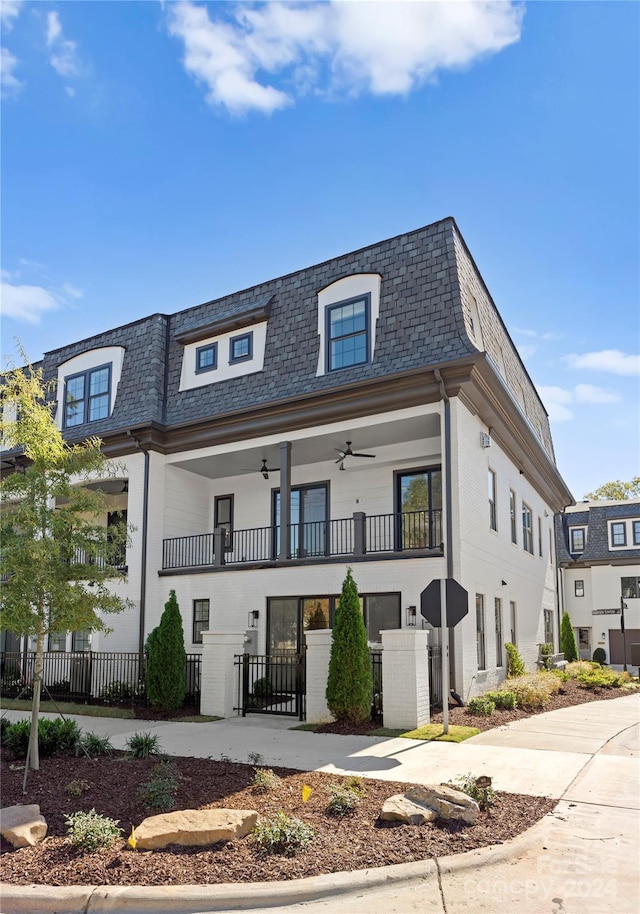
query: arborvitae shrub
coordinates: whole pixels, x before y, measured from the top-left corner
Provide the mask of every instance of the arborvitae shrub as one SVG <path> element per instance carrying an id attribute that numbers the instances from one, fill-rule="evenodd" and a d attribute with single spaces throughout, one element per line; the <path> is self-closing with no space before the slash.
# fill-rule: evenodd
<path id="1" fill-rule="evenodd" d="M 147 693 L 152 704 L 163 710 L 176 710 L 183 705 L 185 694 L 185 668 L 186 660 L 182 619 L 174 590 L 171 591 L 158 627 L 152 631 L 147 640 L 148 656 L 147 683 Z"/>
<path id="2" fill-rule="evenodd" d="M 329 669 L 326 691 L 327 707 L 338 721 L 362 722 L 370 719 L 372 703 L 372 666 L 366 631 L 360 606 L 357 586 L 349 569 L 343 585 L 340 601 L 335 613 Z"/>
<path id="3" fill-rule="evenodd" d="M 572 626 L 569 614 L 565 611 L 562 616 L 560 634 L 560 646 L 561 650 L 564 654 L 564 659 L 568 662 L 573 662 L 579 659 L 579 654 L 574 630 Z"/>
<path id="4" fill-rule="evenodd" d="M 520 654 L 515 645 L 510 642 L 505 642 L 505 649 L 507 656 L 507 677 L 515 677 L 524 675 L 525 671 L 525 667 Z"/>

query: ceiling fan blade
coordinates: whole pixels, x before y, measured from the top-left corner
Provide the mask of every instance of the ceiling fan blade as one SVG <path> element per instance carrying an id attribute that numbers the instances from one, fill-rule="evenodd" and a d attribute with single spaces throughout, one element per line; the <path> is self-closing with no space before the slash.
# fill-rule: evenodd
<path id="1" fill-rule="evenodd" d="M 355 452 L 350 455 L 356 457 L 374 458 L 377 456 L 372 454 L 360 453 Z"/>
<path id="2" fill-rule="evenodd" d="M 344 455 L 340 457 L 334 462 L 337 464 L 343 462 L 345 455 Z"/>

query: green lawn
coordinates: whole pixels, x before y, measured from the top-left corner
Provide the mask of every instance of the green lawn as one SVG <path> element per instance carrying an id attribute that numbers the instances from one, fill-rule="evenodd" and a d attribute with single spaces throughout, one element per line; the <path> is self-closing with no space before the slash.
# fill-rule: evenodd
<path id="1" fill-rule="evenodd" d="M 465 726 L 450 725 L 448 734 L 444 734 L 442 724 L 430 724 L 411 731 L 381 727 L 368 732 L 366 736 L 394 738 L 400 737 L 428 741 L 443 741 L 459 743 L 471 737 L 476 735 L 480 732 L 477 728 Z M 320 724 L 309 724 L 297 725 L 289 729 L 315 732 Z"/>
<path id="2" fill-rule="evenodd" d="M 41 701 L 40 707 L 41 711 L 55 714 L 60 713 L 67 715 L 80 715 L 92 717 L 134 719 L 134 714 L 131 709 L 111 706 L 76 704 L 72 702 L 61 702 Z M 31 714 L 31 701 L 2 698 L 0 710 L 14 710 L 21 711 L 27 714 Z M 222 719 L 218 717 L 202 715 L 176 717 L 175 720 L 179 722 L 194 722 L 199 723 L 212 722 Z"/>

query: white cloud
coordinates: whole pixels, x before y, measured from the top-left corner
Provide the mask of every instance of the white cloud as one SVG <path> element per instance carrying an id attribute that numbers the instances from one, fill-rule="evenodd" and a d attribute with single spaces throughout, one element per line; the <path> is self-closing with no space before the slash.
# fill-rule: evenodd
<path id="1" fill-rule="evenodd" d="M 184 65 L 187 72 L 206 87 L 206 100 L 213 106 L 221 105 L 236 114 L 254 110 L 270 113 L 293 102 L 294 97 L 312 89 L 321 94 L 356 95 L 365 91 L 375 95 L 406 94 L 434 78 L 439 70 L 463 69 L 519 40 L 524 9 L 523 4 L 482 0 L 419 3 L 375 2 L 331 2 L 238 4 L 231 8 L 207 7 L 185 0 L 167 6 L 167 26 L 170 33 L 184 42 Z M 285 88 L 275 86 L 276 75 L 281 76 Z"/>
<path id="2" fill-rule="evenodd" d="M 533 357 L 537 351 L 537 346 L 527 344 L 523 344 L 517 347 L 519 354 L 523 361 Z"/>
<path id="3" fill-rule="evenodd" d="M 575 418 L 575 414 L 570 407 L 574 404 L 606 404 L 620 401 L 620 395 L 613 391 L 608 390 L 589 384 L 578 384 L 572 390 L 556 386 L 538 386 L 538 392 L 548 412 L 550 419 L 554 421 L 565 421 Z"/>
<path id="4" fill-rule="evenodd" d="M 6 48 L 2 47 L 0 50 L 0 81 L 2 96 L 6 98 L 16 94 L 20 89 L 23 83 L 13 73 L 18 64 L 18 59 Z"/>
<path id="5" fill-rule="evenodd" d="M 618 402 L 621 398 L 618 393 L 588 384 L 578 384 L 574 389 L 576 402 L 585 403 L 600 404 Z"/>
<path id="6" fill-rule="evenodd" d="M 520 334 L 518 335 L 534 338 L 538 336 L 537 331 L 531 329 L 527 329 L 515 327 L 513 329 L 515 333 Z"/>
<path id="7" fill-rule="evenodd" d="M 557 422 L 566 421 L 574 418 L 574 413 L 568 408 L 568 404 L 572 404 L 573 396 L 572 392 L 556 386 L 542 386 L 537 388 L 541 398 L 547 410 L 550 419 Z"/>
<path id="8" fill-rule="evenodd" d="M 22 4 L 22 0 L 1 0 L 0 5 L 0 21 L 5 31 L 8 32 L 12 30 L 15 20 L 19 14 Z"/>
<path id="9" fill-rule="evenodd" d="M 640 355 L 627 354 L 615 349 L 611 349 L 581 354 L 583 355 L 571 354 L 564 357 L 569 366 L 576 369 L 592 369 L 624 376 L 632 376 L 640 373 Z"/>
<path id="10" fill-rule="evenodd" d="M 79 75 L 80 71 L 76 42 L 65 39 L 57 11 L 49 11 L 46 18 L 47 28 L 47 43 L 50 53 L 49 60 L 53 68 L 60 76 L 71 77 Z"/>
<path id="11" fill-rule="evenodd" d="M 70 284 L 64 283 L 60 290 L 46 288 L 42 286 L 23 284 L 17 284 L 10 281 L 12 275 L 7 271 L 3 271 L 0 292 L 1 310 L 4 317 L 31 324 L 39 324 L 43 315 L 62 306 L 71 300 L 82 297 L 83 292 Z"/>

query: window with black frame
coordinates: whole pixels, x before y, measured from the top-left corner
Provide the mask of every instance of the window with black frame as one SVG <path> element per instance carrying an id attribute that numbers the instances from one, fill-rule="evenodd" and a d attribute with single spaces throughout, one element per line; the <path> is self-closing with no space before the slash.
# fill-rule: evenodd
<path id="1" fill-rule="evenodd" d="M 111 373 L 111 365 L 109 364 L 66 377 L 65 382 L 63 428 L 70 428 L 109 417 L 110 409 Z"/>
<path id="2" fill-rule="evenodd" d="M 442 541 L 442 475 L 440 466 L 396 474 L 396 511 L 395 548 L 399 551 L 411 549 L 440 548 Z"/>
<path id="3" fill-rule="evenodd" d="M 209 629 L 210 599 L 193 599 L 193 619 L 192 642 L 195 644 L 202 644 L 202 632 Z"/>

